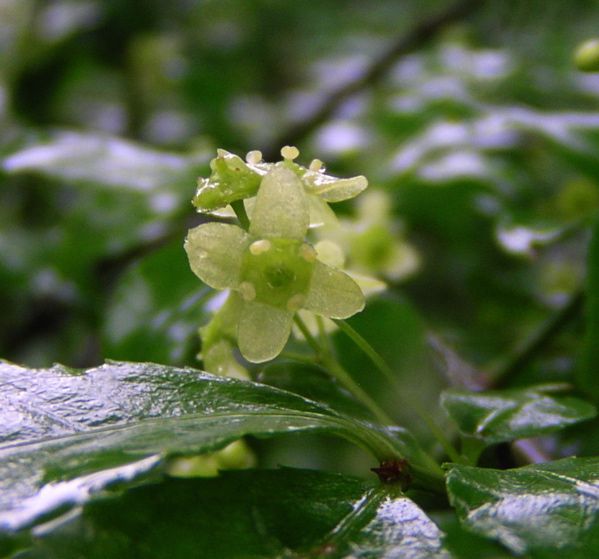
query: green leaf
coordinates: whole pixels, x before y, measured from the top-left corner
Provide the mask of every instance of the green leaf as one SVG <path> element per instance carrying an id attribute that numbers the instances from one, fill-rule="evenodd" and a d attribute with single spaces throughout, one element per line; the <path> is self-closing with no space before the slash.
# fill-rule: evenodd
<path id="1" fill-rule="evenodd" d="M 331 377 L 322 370 L 314 365 L 281 362 L 277 360 L 260 372 L 258 380 L 272 386 L 289 391 L 326 404 L 336 410 L 351 417 L 369 420 L 373 419 L 372 414 L 357 400 Z M 401 427 L 389 427 L 388 430 L 408 452 L 414 462 L 422 464 L 430 463 L 430 458 L 423 451 L 420 445 L 410 431 Z M 336 449 L 328 444 L 327 451 L 336 454 Z"/>
<path id="2" fill-rule="evenodd" d="M 268 386 L 210 375 L 193 369 L 180 369 L 158 365 L 112 362 L 85 372 L 70 370 L 58 365 L 50 369 L 30 370 L 7 363 L 0 364 L 0 384 L 3 388 L 0 416 L 0 509 L 0 530 L 15 530 L 58 508 L 82 503 L 111 483 L 131 480 L 156 467 L 164 457 L 215 451 L 245 435 L 268 436 L 301 431 L 340 436 L 372 452 L 380 460 L 398 455 L 410 459 L 415 472 L 422 462 L 412 446 L 402 437 L 340 414 L 325 405 Z"/>
<path id="3" fill-rule="evenodd" d="M 159 151 L 139 144 L 104 134 L 62 131 L 52 135 L 46 140 L 31 144 L 3 159 L 1 165 L 4 171 L 10 174 L 35 173 L 70 182 L 92 183 L 112 189 L 125 188 L 135 191 L 149 193 L 167 189 L 175 199 L 168 201 L 164 198 L 155 200 L 155 206 L 164 206 L 167 202 L 178 202 L 183 192 L 178 192 L 171 187 L 175 182 L 195 184 L 195 169 L 200 161 L 207 159 L 205 155 L 195 157 Z"/>
<path id="4" fill-rule="evenodd" d="M 450 427 L 443 412 L 438 405 L 440 391 L 446 386 L 437 372 L 433 369 L 426 343 L 426 332 L 421 318 L 411 304 L 391 293 L 387 293 L 383 296 L 370 298 L 364 310 L 350 319 L 348 323 L 365 338 L 393 369 L 397 376 L 397 382 L 402 391 L 391 389 L 388 380 L 376 371 L 367 357 L 346 335 L 340 332 L 336 333 L 335 340 L 340 361 L 358 383 L 375 396 L 378 403 L 384 406 L 401 425 L 408 425 L 426 449 L 428 444 L 437 444 L 431 438 L 429 429 L 414 412 L 412 405 L 415 401 L 419 407 L 424 408 L 439 422 L 444 421 Z"/>
<path id="5" fill-rule="evenodd" d="M 198 325 L 209 316 L 206 308 L 212 304 L 215 292 L 202 285 L 190 271 L 187 257 L 179 239 L 139 260 L 121 276 L 104 311 L 102 334 L 103 354 L 111 359 L 138 361 L 145 360 L 176 365 L 185 365 L 194 361 L 199 348 Z"/>
<path id="6" fill-rule="evenodd" d="M 571 559 L 588 559 L 596 555 L 599 545 L 599 458 L 569 458 L 549 463 L 533 465 L 510 470 L 485 469 L 467 466 L 452 466 L 447 476 L 447 485 L 451 502 L 455 507 L 464 526 L 477 533 L 499 541 L 516 554 L 528 553 L 533 558 L 567 557 Z"/>
<path id="7" fill-rule="evenodd" d="M 301 557 L 305 559 L 324 557 L 392 558 L 396 557 L 436 559 L 447 558 L 441 542 L 442 532 L 409 498 L 386 493 L 358 479 L 329 473 L 284 468 L 279 470 L 224 472 L 218 479 L 167 479 L 161 483 L 132 489 L 120 497 L 101 500 L 89 504 L 75 517 L 38 531 L 28 557 L 37 558 L 59 555 L 63 559 L 85 556 L 90 559 L 143 557 L 152 558 L 173 558 L 204 557 L 213 559 Z"/>
<path id="8" fill-rule="evenodd" d="M 442 406 L 456 423 L 463 434 L 479 438 L 490 444 L 545 434 L 591 418 L 597 414 L 594 406 L 580 399 L 568 396 L 549 395 L 560 385 L 542 385 L 533 388 L 490 391 L 478 393 L 454 389 L 446 390 L 441 397 Z"/>
<path id="9" fill-rule="evenodd" d="M 513 554 L 508 551 L 497 542 L 476 534 L 462 526 L 454 510 L 445 510 L 447 511 L 436 512 L 430 516 L 445 534 L 443 541 L 444 545 L 449 551 L 453 559 L 473 559 L 473 550 L 476 550 L 476 559 L 501 559 L 514 558 Z"/>
<path id="10" fill-rule="evenodd" d="M 258 380 L 266 384 L 301 395 L 312 400 L 323 402 L 337 410 L 352 416 L 364 419 L 372 419 L 371 414 L 344 388 L 336 382 L 332 377 L 319 367 L 302 363 L 284 362 L 278 360 L 263 369 L 259 375 Z"/>
<path id="11" fill-rule="evenodd" d="M 577 370 L 577 380 L 581 389 L 589 394 L 595 401 L 599 401 L 599 383 L 597 379 L 599 372 L 599 254 L 599 218 L 594 227 L 592 237 L 589 248 L 587 269 L 588 269 L 586 297 L 586 332 L 581 361 Z"/>

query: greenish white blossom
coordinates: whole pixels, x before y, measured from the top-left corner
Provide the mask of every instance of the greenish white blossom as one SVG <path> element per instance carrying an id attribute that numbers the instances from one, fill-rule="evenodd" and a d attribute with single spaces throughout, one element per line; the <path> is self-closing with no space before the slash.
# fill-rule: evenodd
<path id="1" fill-rule="evenodd" d="M 310 222 L 310 213 L 306 183 L 300 179 L 291 159 L 294 148 L 283 148 L 282 154 L 289 157 L 282 162 L 270 165 L 266 173 L 261 176 L 248 232 L 235 225 L 223 223 L 207 223 L 190 230 L 185 245 L 192 270 L 205 283 L 217 289 L 230 289 L 234 293 L 227 312 L 236 314 L 237 340 L 242 355 L 250 362 L 263 362 L 276 357 L 282 350 L 290 334 L 294 313 L 303 308 L 321 316 L 333 318 L 346 318 L 363 309 L 364 295 L 354 280 L 345 273 L 320 261 L 314 248 L 305 239 Z M 240 191 L 247 192 L 248 179 L 246 165 L 233 172 L 229 166 L 218 176 L 230 176 L 226 173 L 239 172 L 242 177 Z M 236 158 L 223 156 L 215 167 L 239 165 Z M 214 352 L 217 345 L 209 341 L 208 345 Z M 320 172 L 307 170 L 304 174 Z"/>
<path id="2" fill-rule="evenodd" d="M 309 222 L 312 227 L 320 226 L 335 220 L 334 214 L 327 204 L 343 201 L 354 197 L 367 188 L 368 183 L 364 175 L 344 179 L 325 174 L 323 163 L 315 158 L 307 168 L 294 162 L 300 152 L 294 147 L 286 146 L 280 151 L 284 161 L 277 163 L 264 163 L 260 151 L 249 151 L 244 162 L 239 156 L 221 149 L 217 150 L 217 157 L 210 162 L 211 174 L 209 178 L 199 178 L 197 193 L 192 202 L 198 211 L 206 213 L 217 213 L 231 203 L 241 200 L 249 200 L 256 196 L 264 177 L 276 166 L 287 168 L 299 178 L 304 190 L 309 210 Z"/>

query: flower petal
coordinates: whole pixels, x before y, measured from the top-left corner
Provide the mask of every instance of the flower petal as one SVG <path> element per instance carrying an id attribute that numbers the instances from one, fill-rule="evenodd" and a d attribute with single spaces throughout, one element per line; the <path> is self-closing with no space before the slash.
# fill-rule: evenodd
<path id="1" fill-rule="evenodd" d="M 386 283 L 374 277 L 353 272 L 347 271 L 348 275 L 357 283 L 365 297 L 368 297 L 379 293 L 384 291 L 387 287 Z"/>
<path id="2" fill-rule="evenodd" d="M 366 177 L 362 176 L 358 176 L 350 178 L 342 179 L 327 175 L 317 171 L 308 171 L 303 175 L 302 180 L 309 190 L 327 202 L 338 202 L 355 197 L 367 188 L 368 184 Z"/>
<path id="3" fill-rule="evenodd" d="M 240 318 L 238 328 L 238 342 L 241 353 L 250 362 L 259 363 L 273 359 L 283 350 L 291 331 L 293 312 L 257 302 L 245 302 Z"/>
<path id="4" fill-rule="evenodd" d="M 323 226 L 334 227 L 338 225 L 338 221 L 336 216 L 327 203 L 317 196 L 313 194 L 307 194 L 307 198 L 309 206 L 310 228 L 321 227 Z"/>
<path id="5" fill-rule="evenodd" d="M 234 356 L 234 348 L 232 343 L 226 339 L 221 339 L 207 350 L 203 350 L 201 355 L 203 363 L 204 370 L 217 375 L 249 380 L 249 373 L 241 364 L 237 362 Z"/>
<path id="6" fill-rule="evenodd" d="M 251 242 L 250 236 L 240 228 L 234 225 L 219 223 L 208 223 L 199 226 L 189 231 L 184 246 L 188 256 L 191 268 L 196 275 L 204 282 L 210 286 L 217 289 L 231 288 L 239 286 L 243 252 Z"/>
<path id="7" fill-rule="evenodd" d="M 326 317 L 343 319 L 351 316 L 364 308 L 365 298 L 356 282 L 345 273 L 317 261 L 314 268 L 310 288 L 303 308 Z"/>
<path id="8" fill-rule="evenodd" d="M 302 184 L 299 179 L 292 171 L 281 166 L 275 166 L 262 180 L 253 211 L 250 228 L 250 233 L 258 237 L 274 238 L 274 237 L 303 240 L 309 226 L 309 216 L 308 205 Z"/>

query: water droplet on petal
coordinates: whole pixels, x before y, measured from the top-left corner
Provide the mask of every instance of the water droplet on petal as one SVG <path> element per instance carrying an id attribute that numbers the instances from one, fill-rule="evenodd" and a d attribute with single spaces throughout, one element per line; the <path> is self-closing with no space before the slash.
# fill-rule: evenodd
<path id="1" fill-rule="evenodd" d="M 256 290 L 253 284 L 249 282 L 242 282 L 239 286 L 239 291 L 243 299 L 248 302 L 253 301 L 256 297 Z"/>
<path id="2" fill-rule="evenodd" d="M 266 239 L 262 239 L 252 243 L 249 248 L 251 254 L 255 256 L 262 254 L 270 250 L 272 245 L 270 241 Z"/>
<path id="3" fill-rule="evenodd" d="M 284 146 L 281 150 L 281 154 L 284 159 L 287 160 L 293 161 L 295 159 L 299 156 L 299 150 L 294 146 Z"/>

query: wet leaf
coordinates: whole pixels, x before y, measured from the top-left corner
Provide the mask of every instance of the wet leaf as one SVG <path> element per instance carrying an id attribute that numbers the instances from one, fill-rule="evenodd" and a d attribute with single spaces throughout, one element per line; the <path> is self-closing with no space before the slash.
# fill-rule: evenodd
<path id="1" fill-rule="evenodd" d="M 393 495 L 355 478 L 320 472 L 285 468 L 280 470 L 225 472 L 218 479 L 166 480 L 162 483 L 131 489 L 121 497 L 101 500 L 89 504 L 76 516 L 37 531 L 28 556 L 34 558 L 48 557 L 59 554 L 62 559 L 84 556 L 88 558 L 130 558 L 142 553 L 147 558 L 168 558 L 209 557 L 213 559 L 301 557 L 310 558 L 331 557 L 436 559 L 449 558 L 441 543 L 442 531 L 407 497 Z"/>
<path id="2" fill-rule="evenodd" d="M 544 559 L 563 557 L 571 559 L 587 559 L 595 555 L 599 547 L 599 458 L 568 458 L 558 461 L 509 470 L 484 469 L 466 466 L 452 466 L 447 476 L 447 485 L 451 502 L 455 507 L 464 526 L 478 534 L 497 540 L 519 556 L 526 553 L 531 557 Z"/>
<path id="3" fill-rule="evenodd" d="M 314 365 L 302 364 L 290 362 L 276 362 L 264 368 L 259 375 L 258 380 L 272 386 L 299 394 L 310 399 L 323 402 L 338 410 L 355 417 L 360 417 L 366 419 L 372 419 L 370 413 L 345 389 L 337 383 L 322 369 Z"/>
<path id="4" fill-rule="evenodd" d="M 296 395 L 255 383 L 217 377 L 192 369 L 180 369 L 158 365 L 111 362 L 82 373 L 57 365 L 50 369 L 30 370 L 7 363 L 0 365 L 0 383 L 3 387 L 0 417 L 0 530 L 14 530 L 32 523 L 41 515 L 85 501 L 111 483 L 131 480 L 158 465 L 162 457 L 214 451 L 245 435 L 267 436 L 302 431 L 340 436 L 372 452 L 378 460 L 397 455 L 411 457 L 413 450 L 402 438 L 340 414 L 325 406 Z M 419 456 L 413 456 L 412 465 L 418 466 Z"/>
<path id="5" fill-rule="evenodd" d="M 550 393 L 560 386 L 542 385 L 536 387 L 482 392 L 478 393 L 468 391 L 451 389 L 444 392 L 441 398 L 441 404 L 456 423 L 463 434 L 477 437 L 491 444 L 545 434 L 591 418 L 596 415 L 595 407 L 581 399 L 569 396 L 557 395 Z"/>
<path id="6" fill-rule="evenodd" d="M 186 196 L 190 191 L 178 193 L 171 188 L 174 183 L 190 181 L 191 186 L 195 183 L 194 167 L 208 158 L 204 156 L 193 157 L 160 151 L 119 138 L 103 134 L 62 131 L 51 135 L 47 141 L 39 141 L 5 157 L 1 162 L 2 169 L 9 174 L 30 173 L 40 174 L 52 178 L 81 183 L 91 183 L 109 188 L 126 188 L 134 191 L 150 193 L 162 190 L 171 190 L 171 198 L 159 197 L 152 200 L 157 211 L 169 211 L 179 199 L 179 194 Z"/>
<path id="7" fill-rule="evenodd" d="M 433 513 L 432 517 L 435 522 L 446 535 L 443 539 L 443 543 L 450 552 L 452 559 L 473 559 L 473 550 L 476 550 L 476 559 L 504 559 L 513 558 L 514 556 L 497 542 L 474 533 L 462 526 L 454 510 L 450 510 Z"/>
<path id="8" fill-rule="evenodd" d="M 143 360 L 180 365 L 192 363 L 199 348 L 198 326 L 202 321 L 202 316 L 207 314 L 205 308 L 215 296 L 215 292 L 200 284 L 195 276 L 190 272 L 188 261 L 179 240 L 139 260 L 122 276 L 106 308 L 103 327 L 103 352 L 108 358 L 134 361 Z"/>

